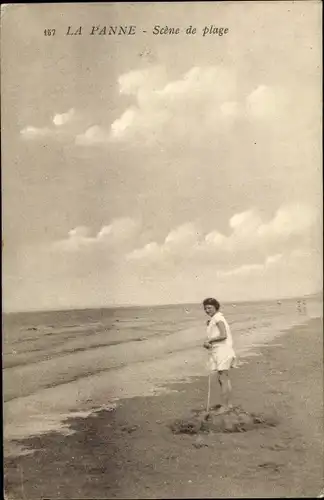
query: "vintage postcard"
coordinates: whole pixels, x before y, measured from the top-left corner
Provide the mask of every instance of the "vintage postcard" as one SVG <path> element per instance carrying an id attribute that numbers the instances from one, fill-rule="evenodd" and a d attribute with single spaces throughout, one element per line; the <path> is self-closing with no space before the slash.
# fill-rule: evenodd
<path id="1" fill-rule="evenodd" d="M 323 490 L 323 406 L 322 83 L 322 2 L 316 1 L 196 2 L 6 4 L 1 7 L 2 231 L 4 442 L 4 489 L 7 500 L 143 498 L 208 498 L 317 497 Z"/>

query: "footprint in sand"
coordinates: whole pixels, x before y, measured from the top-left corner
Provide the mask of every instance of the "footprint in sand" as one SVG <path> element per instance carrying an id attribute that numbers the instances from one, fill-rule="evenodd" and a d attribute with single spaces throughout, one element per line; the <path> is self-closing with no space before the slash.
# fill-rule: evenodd
<path id="1" fill-rule="evenodd" d="M 277 464 L 276 462 L 266 462 L 261 464 L 260 465 L 259 463 L 258 468 L 266 469 L 270 470 L 274 472 L 280 472 L 281 464 Z"/>
<path id="2" fill-rule="evenodd" d="M 261 445 L 261 448 L 270 449 L 268 450 L 276 451 L 280 451 L 287 450 L 288 448 L 288 446 L 280 444 L 275 444 L 273 445 Z"/>

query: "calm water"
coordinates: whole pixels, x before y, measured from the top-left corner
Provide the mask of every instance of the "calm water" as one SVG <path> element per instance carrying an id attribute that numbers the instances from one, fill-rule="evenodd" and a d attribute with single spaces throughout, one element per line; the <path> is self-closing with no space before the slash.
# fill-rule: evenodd
<path id="1" fill-rule="evenodd" d="M 185 380 L 189 377 L 205 374 L 206 352 L 201 346 L 205 338 L 206 317 L 200 305 L 177 305 L 158 307 L 142 307 L 10 314 L 3 316 L 3 361 L 5 437 L 10 438 L 45 432 L 50 429 L 62 428 L 62 423 L 67 413 L 85 411 L 109 405 L 125 397 L 156 394 L 164 390 L 163 385 L 169 381 Z M 227 304 L 221 309 L 231 326 L 236 350 L 240 359 L 259 354 L 258 346 L 267 344 L 290 327 L 322 315 L 322 297 L 306 300 L 307 310 L 303 313 L 297 312 L 296 300 L 282 300 L 281 304 L 274 302 Z"/>

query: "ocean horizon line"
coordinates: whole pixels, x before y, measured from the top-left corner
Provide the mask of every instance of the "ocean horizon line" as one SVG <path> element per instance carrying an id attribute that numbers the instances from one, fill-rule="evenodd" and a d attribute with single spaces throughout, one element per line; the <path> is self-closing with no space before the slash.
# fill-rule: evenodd
<path id="1" fill-rule="evenodd" d="M 41 309 L 15 310 L 2 311 L 2 315 L 38 313 L 78 311 L 88 311 L 112 309 L 120 309 L 157 308 L 183 306 L 196 306 L 202 303 L 202 301 L 197 302 L 180 302 L 157 304 L 113 304 L 93 306 L 71 306 L 59 309 L 55 308 Z M 323 291 L 318 291 L 316 292 L 302 295 L 286 296 L 273 297 L 256 299 L 238 300 L 225 300 L 220 303 L 225 305 L 232 304 L 259 303 L 272 301 L 291 300 L 295 300 L 314 297 L 321 295 L 323 295 Z"/>

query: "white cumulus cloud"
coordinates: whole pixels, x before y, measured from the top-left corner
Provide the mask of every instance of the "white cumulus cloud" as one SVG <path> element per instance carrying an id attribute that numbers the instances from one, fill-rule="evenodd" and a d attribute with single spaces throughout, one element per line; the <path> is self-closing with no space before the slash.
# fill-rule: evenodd
<path id="1" fill-rule="evenodd" d="M 162 261 L 164 256 L 163 253 L 163 248 L 155 242 L 150 242 L 140 249 L 136 249 L 127 255 L 126 256 L 126 260 L 131 261 L 135 261 L 144 262 L 150 264 Z"/>
<path id="2" fill-rule="evenodd" d="M 107 143 L 109 140 L 109 132 L 97 125 L 95 125 L 90 127 L 83 133 L 77 135 L 75 139 L 75 144 L 83 146 L 89 146 L 103 144 Z"/>
<path id="3" fill-rule="evenodd" d="M 169 232 L 162 244 L 159 244 L 155 242 L 150 242 L 140 249 L 136 249 L 127 256 L 127 260 L 147 260 L 147 264 L 152 261 L 161 262 L 166 261 L 169 259 L 173 260 L 176 257 L 183 258 L 192 252 L 195 246 L 198 241 L 199 233 L 197 229 L 193 223 L 188 223 L 180 226 Z"/>
<path id="4" fill-rule="evenodd" d="M 272 118 L 278 116 L 281 112 L 283 108 L 285 102 L 285 98 L 283 93 L 281 89 L 273 89 L 268 86 L 264 85 L 260 85 L 255 89 L 247 96 L 246 103 L 246 109 L 248 114 L 253 118 Z"/>
<path id="5" fill-rule="evenodd" d="M 20 133 L 25 140 L 30 140 L 38 138 L 51 137 L 55 138 L 60 139 L 68 137 L 72 137 L 76 133 L 73 129 L 81 117 L 80 118 L 73 107 L 66 112 L 61 114 L 58 113 L 54 113 L 52 121 L 48 126 L 40 127 L 35 127 L 30 125 L 23 128 Z"/>
<path id="6" fill-rule="evenodd" d="M 198 241 L 198 237 L 199 233 L 197 229 L 193 223 L 188 223 L 180 226 L 174 230 L 169 233 L 165 239 L 164 246 L 172 250 L 177 250 L 181 251 L 191 247 Z"/>
<path id="7" fill-rule="evenodd" d="M 91 229 L 85 226 L 79 226 L 69 231 L 67 238 L 54 242 L 52 249 L 70 252 L 75 252 L 87 249 L 106 249 L 110 251 L 118 250 L 126 244 L 126 249 L 129 242 L 131 245 L 135 244 L 135 241 L 140 229 L 140 223 L 128 217 L 114 219 L 109 225 L 103 227 L 93 236 L 91 236 Z"/>
<path id="8" fill-rule="evenodd" d="M 35 139 L 41 137 L 45 137 L 51 135 L 52 132 L 50 128 L 46 127 L 40 128 L 32 126 L 27 126 L 20 131 L 20 133 L 24 139 L 30 140 Z"/>
<path id="9" fill-rule="evenodd" d="M 284 237 L 285 239 L 291 236 L 301 235 L 305 232 L 312 226 L 315 224 L 317 215 L 313 208 L 305 204 L 289 204 L 280 208 L 273 219 L 270 223 L 260 225 L 258 230 L 259 236 L 280 237 Z"/>
<path id="10" fill-rule="evenodd" d="M 150 68 L 138 70 L 133 70 L 126 73 L 120 76 L 118 80 L 120 94 L 131 95 L 138 95 L 142 91 L 146 89 L 150 89 L 150 91 L 159 89 L 167 81 L 167 77 L 165 69 L 161 66 L 155 66 Z"/>
<path id="11" fill-rule="evenodd" d="M 68 234 L 70 238 L 86 238 L 88 237 L 90 233 L 90 229 L 88 227 L 84 226 L 79 226 L 75 228 L 71 230 L 70 230 Z"/>
<path id="12" fill-rule="evenodd" d="M 150 233 L 146 232 L 139 221 L 129 217 L 116 218 L 96 232 L 85 226 L 79 226 L 70 230 L 66 238 L 54 243 L 53 249 L 60 252 L 89 255 L 93 253 L 94 259 L 104 259 L 127 264 L 131 273 L 154 272 L 164 271 L 178 273 L 184 268 L 193 270 L 197 268 L 211 269 L 220 277 L 228 279 L 235 276 L 243 277 L 248 275 L 259 276 L 292 266 L 292 262 L 307 262 L 314 259 L 313 242 L 311 236 L 317 221 L 315 211 L 307 205 L 293 205 L 289 204 L 279 208 L 268 221 L 263 219 L 255 208 L 235 214 L 228 220 L 228 232 L 221 232 L 216 228 L 207 232 L 202 231 L 198 223 L 188 222 L 180 225 L 167 232 L 161 242 L 150 238 Z"/>
<path id="13" fill-rule="evenodd" d="M 72 121 L 75 116 L 75 110 L 76 109 L 72 108 L 65 113 L 59 114 L 55 114 L 53 118 L 53 122 L 55 126 L 61 126 L 66 124 Z"/>
<path id="14" fill-rule="evenodd" d="M 121 116 L 111 124 L 111 138 L 115 140 L 141 140 L 147 143 L 154 143 L 164 138 L 174 139 L 180 139 L 191 135 L 195 137 L 194 132 L 200 136 L 207 132 L 214 135 L 216 130 L 222 127 L 222 119 L 235 116 L 238 112 L 238 105 L 235 99 L 236 95 L 236 79 L 234 71 L 226 67 L 194 67 L 177 80 L 167 82 L 165 72 L 160 68 L 152 68 L 152 70 L 134 71 L 122 75 L 119 79 L 120 93 L 134 96 L 135 100 L 134 104 L 125 110 Z"/>
<path id="15" fill-rule="evenodd" d="M 123 218 L 115 219 L 111 224 L 107 226 L 103 226 L 97 235 L 97 241 L 106 241 L 110 242 L 119 243 L 123 242 L 127 240 L 135 238 L 138 233 L 139 229 L 139 222 L 134 220 L 131 218 Z"/>
<path id="16" fill-rule="evenodd" d="M 269 266 L 275 264 L 276 264 L 282 260 L 283 255 L 281 254 L 270 255 L 266 260 L 266 265 Z"/>
<path id="17" fill-rule="evenodd" d="M 198 143 L 202 140 L 215 140 L 215 134 L 228 133 L 236 119 L 243 117 L 256 120 L 275 117 L 281 112 L 285 104 L 285 98 L 280 88 L 276 89 L 261 84 L 248 95 L 243 96 L 241 91 L 238 87 L 236 74 L 233 68 L 220 66 L 195 66 L 177 79 L 168 82 L 166 72 L 161 68 L 157 67 L 144 70 L 132 71 L 121 76 L 118 81 L 120 93 L 133 96 L 134 100 L 133 104 L 124 111 L 121 116 L 112 123 L 110 131 L 112 140 L 129 141 L 152 144 L 162 141 L 178 141 L 189 139 Z"/>
<path id="18" fill-rule="evenodd" d="M 122 137 L 128 128 L 132 126 L 136 118 L 137 113 L 135 109 L 130 108 L 125 111 L 121 117 L 114 122 L 111 126 L 111 132 L 113 137 L 116 138 Z"/>
<path id="19" fill-rule="evenodd" d="M 162 244 L 151 242 L 142 248 L 135 250 L 127 256 L 129 260 L 139 260 L 149 258 L 161 262 L 174 261 L 175 256 L 182 261 L 187 259 L 200 262 L 213 263 L 218 266 L 225 268 L 224 272 L 228 272 L 227 268 L 239 265 L 257 265 L 261 262 L 268 266 L 278 263 L 282 257 L 282 252 L 294 250 L 298 245 L 305 249 L 309 244 L 309 235 L 316 222 L 316 212 L 310 207 L 306 205 L 287 205 L 279 208 L 270 221 L 264 221 L 256 210 L 252 209 L 233 215 L 229 221 L 230 234 L 223 234 L 216 229 L 204 235 L 195 224 L 191 223 L 184 224 L 169 232 Z"/>

